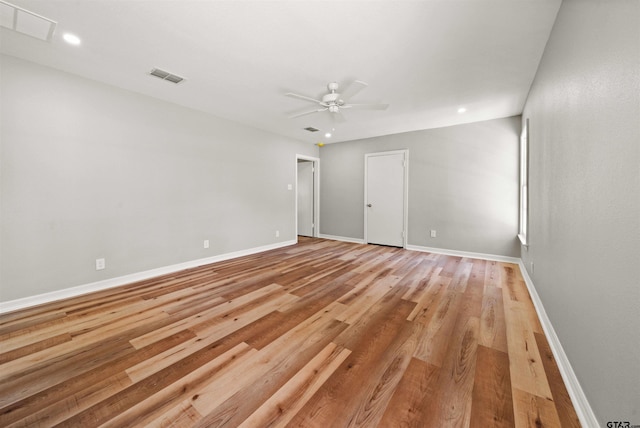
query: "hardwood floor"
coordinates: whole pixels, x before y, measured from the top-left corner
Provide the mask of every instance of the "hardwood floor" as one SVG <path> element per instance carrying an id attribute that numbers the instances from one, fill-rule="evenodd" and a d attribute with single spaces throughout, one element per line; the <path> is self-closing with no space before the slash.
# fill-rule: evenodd
<path id="1" fill-rule="evenodd" d="M 296 245 L 194 269 L 0 316 L 0 426 L 141 426 L 256 427 L 279 426 L 329 427 L 514 427 L 573 427 L 579 424 L 517 265 L 410 251 L 400 249 L 300 237 Z"/>

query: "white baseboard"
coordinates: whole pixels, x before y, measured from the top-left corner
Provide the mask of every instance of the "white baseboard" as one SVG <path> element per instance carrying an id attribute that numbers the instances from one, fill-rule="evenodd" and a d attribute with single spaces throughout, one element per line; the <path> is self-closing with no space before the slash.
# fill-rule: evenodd
<path id="1" fill-rule="evenodd" d="M 330 235 L 323 234 L 319 234 L 318 237 L 320 238 L 334 240 L 353 243 L 364 244 L 366 244 L 365 243 L 364 239 L 345 237 Z"/>
<path id="2" fill-rule="evenodd" d="M 426 252 L 440 254 L 452 256 L 472 258 L 485 260 L 502 262 L 518 264 L 520 262 L 520 258 L 489 254 L 462 251 L 420 246 L 411 245 L 407 245 L 406 249 L 414 251 Z"/>
<path id="3" fill-rule="evenodd" d="M 8 312 L 81 295 L 110 288 L 116 287 L 151 278 L 187 269 L 253 254 L 296 244 L 296 240 L 287 241 L 219 255 L 172 265 L 104 280 L 51 292 L 4 302 L 0 302 L 0 313 Z"/>
<path id="4" fill-rule="evenodd" d="M 588 401 L 557 336 L 549 318 L 548 317 L 539 296 L 522 260 L 519 260 L 519 266 L 540 321 L 562 377 L 581 424 L 583 427 L 592 428 L 601 427 Z"/>
<path id="5" fill-rule="evenodd" d="M 464 257 L 495 261 L 518 264 L 521 259 L 519 258 L 499 255 L 452 250 L 432 247 L 426 247 L 411 245 L 407 245 L 406 250 L 425 252 L 447 255 L 453 256 Z M 319 238 L 348 242 L 361 244 L 365 244 L 364 239 L 346 237 L 322 234 L 319 234 Z"/>

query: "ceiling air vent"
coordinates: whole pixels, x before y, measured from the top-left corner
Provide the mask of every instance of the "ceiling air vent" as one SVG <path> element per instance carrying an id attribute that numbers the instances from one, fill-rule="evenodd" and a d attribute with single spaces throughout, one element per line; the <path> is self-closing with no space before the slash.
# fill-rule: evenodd
<path id="1" fill-rule="evenodd" d="M 177 84 L 185 80 L 183 77 L 173 74 L 163 70 L 157 68 L 153 68 L 150 72 L 149 74 L 167 81 Z"/>
<path id="2" fill-rule="evenodd" d="M 57 23 L 54 21 L 4 1 L 0 0 L 0 26 L 5 27 L 23 34 L 37 38 L 44 41 L 50 42 L 56 27 Z"/>
<path id="3" fill-rule="evenodd" d="M 318 129 L 311 127 L 305 127 L 307 128 L 303 128 L 307 131 L 311 132 L 315 132 L 319 131 Z"/>

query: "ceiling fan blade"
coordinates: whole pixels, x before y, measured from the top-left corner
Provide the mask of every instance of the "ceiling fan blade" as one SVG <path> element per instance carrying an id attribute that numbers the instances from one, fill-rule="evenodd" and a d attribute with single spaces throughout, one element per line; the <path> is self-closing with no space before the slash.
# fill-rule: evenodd
<path id="1" fill-rule="evenodd" d="M 309 111 L 304 112 L 290 116 L 289 115 L 289 119 L 291 119 L 307 115 L 328 110 L 328 108 L 320 108 L 322 109 L 317 109 Z"/>
<path id="2" fill-rule="evenodd" d="M 389 104 L 384 104 L 380 103 L 378 104 L 348 104 L 341 107 L 342 108 L 367 109 L 365 110 L 386 110 L 389 106 Z"/>
<path id="3" fill-rule="evenodd" d="M 334 113 L 330 113 L 331 115 L 331 121 L 334 123 L 343 123 L 347 120 L 339 109 L 338 111 Z"/>
<path id="4" fill-rule="evenodd" d="M 369 85 L 362 81 L 356 80 L 346 85 L 346 87 L 341 91 L 340 96 L 341 99 L 346 102 L 349 99 L 357 94 Z"/>
<path id="5" fill-rule="evenodd" d="M 284 95 L 291 97 L 300 99 L 313 102 L 316 103 L 322 103 L 322 101 L 320 100 L 314 99 L 314 98 L 303 95 L 292 93 L 287 93 Z"/>

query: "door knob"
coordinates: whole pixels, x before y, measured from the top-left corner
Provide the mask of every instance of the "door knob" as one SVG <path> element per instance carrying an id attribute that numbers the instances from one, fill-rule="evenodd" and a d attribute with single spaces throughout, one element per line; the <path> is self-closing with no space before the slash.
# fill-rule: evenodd
<path id="1" fill-rule="evenodd" d="M 372 204 L 369 203 L 368 205 L 367 203 L 367 207 L 372 207 Z"/>

